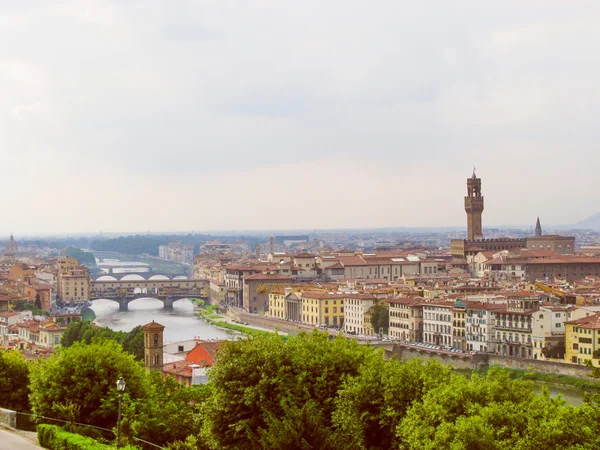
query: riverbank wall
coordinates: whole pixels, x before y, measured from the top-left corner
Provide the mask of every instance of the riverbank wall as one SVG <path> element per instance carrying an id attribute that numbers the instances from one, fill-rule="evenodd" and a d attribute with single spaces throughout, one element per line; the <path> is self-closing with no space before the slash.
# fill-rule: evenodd
<path id="1" fill-rule="evenodd" d="M 243 323 L 245 322 L 249 325 L 262 328 L 269 330 L 285 332 L 289 335 L 296 335 L 302 332 L 312 332 L 315 328 L 308 325 L 300 324 L 279 319 L 255 315 L 230 308 L 228 308 L 225 315 L 226 315 L 227 319 Z"/>
<path id="2" fill-rule="evenodd" d="M 418 358 L 424 361 L 435 359 L 454 368 L 464 370 L 477 370 L 492 366 L 498 366 L 511 369 L 516 369 L 549 374 L 562 375 L 589 380 L 590 369 L 585 366 L 572 364 L 513 357 L 482 353 L 474 354 L 449 352 L 444 350 L 437 350 L 397 343 L 387 342 L 380 342 L 375 345 L 384 349 L 387 357 L 395 357 L 408 360 Z M 235 309 L 229 308 L 226 313 L 226 317 L 231 320 L 274 331 L 278 330 L 291 335 L 296 335 L 302 332 L 312 332 L 315 328 L 311 326 L 268 317 L 251 314 Z"/>
<path id="3" fill-rule="evenodd" d="M 395 343 L 392 348 L 386 348 L 386 355 L 408 360 L 418 358 L 426 361 L 430 359 L 435 359 L 454 368 L 458 369 L 477 370 L 492 366 L 499 366 L 504 368 L 524 370 L 534 372 L 567 376 L 590 380 L 589 375 L 591 371 L 588 367 L 580 365 L 513 357 L 482 353 L 476 354 L 465 354 L 449 352 L 442 350 L 436 350 L 402 344 Z"/>

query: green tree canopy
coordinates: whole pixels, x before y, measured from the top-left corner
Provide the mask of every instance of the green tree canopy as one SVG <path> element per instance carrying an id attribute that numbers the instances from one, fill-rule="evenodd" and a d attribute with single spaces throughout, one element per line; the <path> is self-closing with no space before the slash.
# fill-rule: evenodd
<path id="1" fill-rule="evenodd" d="M 344 378 L 357 374 L 360 366 L 372 358 L 382 358 L 381 353 L 375 353 L 372 348 L 339 337 L 330 341 L 327 334 L 315 331 L 311 335 L 303 334 L 291 338 L 286 342 L 276 335 L 260 336 L 239 341 L 225 343 L 219 351 L 217 363 L 209 373 L 214 392 L 203 410 L 204 418 L 203 434 L 213 448 L 336 448 L 335 443 L 331 441 L 334 400 Z"/>
<path id="2" fill-rule="evenodd" d="M 429 390 L 424 396 L 422 401 L 414 404 L 397 428 L 399 448 L 432 450 L 441 448 L 460 449 L 515 449 L 519 450 L 538 449 L 588 449 L 597 448 L 600 443 L 598 436 L 598 420 L 590 420 L 595 414 L 590 406 L 576 407 L 566 405 L 561 398 L 551 398 L 546 390 L 542 395 L 534 394 L 533 382 L 511 380 L 505 371 L 494 368 L 484 377 L 473 375 L 470 381 L 461 376 L 453 376 L 450 382 Z"/>
<path id="3" fill-rule="evenodd" d="M 389 307 L 381 304 L 377 304 L 373 306 L 371 317 L 371 323 L 373 327 L 375 333 L 378 334 L 381 329 L 387 329 L 389 326 Z"/>
<path id="4" fill-rule="evenodd" d="M 188 387 L 176 382 L 172 377 L 163 378 L 159 372 L 150 372 L 148 376 L 149 380 L 149 389 L 144 397 L 135 400 L 130 399 L 123 405 L 123 417 L 122 428 L 123 436 L 129 437 L 129 443 L 136 444 L 130 437 L 134 436 L 162 446 L 177 442 L 184 442 L 188 437 L 199 434 L 201 422 L 200 408 L 211 392 L 210 387 L 205 385 Z"/>
<path id="5" fill-rule="evenodd" d="M 124 350 L 132 354 L 139 361 L 144 361 L 144 352 L 143 329 L 141 326 L 137 326 L 128 332 L 118 331 L 114 331 L 107 327 L 99 327 L 95 325 L 90 321 L 71 322 L 71 323 L 62 335 L 60 344 L 64 347 L 69 347 L 78 342 L 89 344 L 93 342 L 107 339 L 115 341 L 122 345 Z"/>
<path id="6" fill-rule="evenodd" d="M 348 378 L 340 390 L 334 415 L 334 423 L 337 427 L 336 440 L 338 447 L 350 450 L 355 448 L 384 449 L 393 448 L 397 445 L 396 428 L 413 404 L 421 401 L 424 395 L 431 389 L 449 381 L 452 376 L 451 370 L 433 359 L 423 366 L 421 359 L 414 359 L 408 362 L 395 360 L 371 359 L 368 363 L 363 365 L 356 376 Z"/>
<path id="7" fill-rule="evenodd" d="M 29 366 L 20 353 L 13 350 L 0 350 L 0 407 L 22 412 L 29 410 Z"/>
<path id="8" fill-rule="evenodd" d="M 127 383 L 126 395 L 132 399 L 143 398 L 149 390 L 149 385 L 144 368 L 115 341 L 106 340 L 90 344 L 76 343 L 68 348 L 63 348 L 52 357 L 33 366 L 31 372 L 31 393 L 30 398 L 32 410 L 35 414 L 109 428 L 116 424 L 117 413 L 117 393 L 115 384 L 119 377 L 123 377 Z"/>

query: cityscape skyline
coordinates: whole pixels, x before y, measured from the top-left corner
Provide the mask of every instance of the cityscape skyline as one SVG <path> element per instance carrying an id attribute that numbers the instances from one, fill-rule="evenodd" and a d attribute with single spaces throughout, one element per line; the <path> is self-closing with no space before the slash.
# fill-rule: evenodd
<path id="1" fill-rule="evenodd" d="M 476 165 L 487 201 L 483 227 L 534 223 L 538 215 L 547 226 L 573 224 L 599 212 L 592 196 L 600 187 L 595 171 L 599 161 L 597 117 L 600 94 L 595 87 L 600 46 L 597 2 L 577 8 L 559 2 L 488 2 L 484 7 L 477 1 L 366 5 L 360 2 L 344 2 L 344 8 L 315 2 L 244 4 L 181 3 L 176 10 L 163 2 L 34 2 L 0 6 L 0 28 L 11 45 L 3 49 L 0 65 L 4 93 L 0 98 L 0 133 L 4 183 L 19 191 L 4 200 L 5 217 L 0 233 L 31 234 L 107 230 L 204 230 L 416 227 L 465 224 L 461 208 L 465 179 Z"/>

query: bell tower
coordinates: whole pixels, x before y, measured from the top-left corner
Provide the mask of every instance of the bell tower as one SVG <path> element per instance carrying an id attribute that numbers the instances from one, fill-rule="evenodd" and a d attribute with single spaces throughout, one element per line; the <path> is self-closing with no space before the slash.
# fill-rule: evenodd
<path id="1" fill-rule="evenodd" d="M 147 370 L 155 370 L 162 371 L 163 365 L 163 336 L 164 326 L 153 321 L 143 326 L 144 338 L 145 366 Z"/>
<path id="2" fill-rule="evenodd" d="M 467 214 L 467 241 L 478 241 L 483 239 L 482 228 L 482 213 L 484 209 L 484 199 L 481 193 L 481 179 L 476 177 L 475 168 L 473 168 L 473 173 L 471 177 L 467 179 L 467 196 L 465 196 L 465 210 Z"/>

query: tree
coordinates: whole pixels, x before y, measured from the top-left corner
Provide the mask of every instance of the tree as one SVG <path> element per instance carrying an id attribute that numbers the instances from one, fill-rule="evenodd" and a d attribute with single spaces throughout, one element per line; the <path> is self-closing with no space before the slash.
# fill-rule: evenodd
<path id="1" fill-rule="evenodd" d="M 117 414 L 117 403 L 116 381 L 122 376 L 127 383 L 125 396 L 132 399 L 144 398 L 149 389 L 149 385 L 144 368 L 116 342 L 107 339 L 88 345 L 78 342 L 67 348 L 63 348 L 56 354 L 47 360 L 38 362 L 31 370 L 31 393 L 30 398 L 32 409 L 35 414 L 108 428 L 115 426 Z"/>
<path id="2" fill-rule="evenodd" d="M 203 436 L 212 448 L 337 448 L 336 443 L 332 441 L 334 400 L 343 380 L 347 377 L 356 375 L 361 365 L 373 358 L 383 359 L 383 355 L 369 347 L 339 337 L 331 341 L 327 334 L 316 331 L 311 334 L 301 334 L 284 342 L 279 336 L 273 335 L 260 336 L 224 344 L 219 351 L 217 362 L 210 372 L 213 393 L 203 408 Z M 286 441 L 279 441 L 276 435 L 282 439 L 287 436 Z"/>
<path id="3" fill-rule="evenodd" d="M 134 356 L 138 361 L 143 361 L 145 353 L 144 344 L 144 332 L 142 326 L 137 326 L 128 332 L 123 334 L 121 341 L 124 350 L 128 352 Z"/>
<path id="4" fill-rule="evenodd" d="M 525 450 L 537 448 L 552 449 L 565 449 L 570 448 L 589 449 L 598 448 L 598 420 L 590 406 L 576 407 L 565 405 L 563 398 L 551 398 L 547 390 L 541 395 L 534 394 L 533 382 L 511 380 L 505 371 L 493 367 L 484 378 L 474 375 L 469 380 L 461 376 L 453 376 L 449 382 L 427 391 L 421 402 L 414 403 L 398 426 L 396 432 L 400 448 L 432 450 L 441 448 L 472 449 L 510 449 Z"/>
<path id="5" fill-rule="evenodd" d="M 36 293 L 35 300 L 34 304 L 37 309 L 42 310 L 42 307 L 40 295 L 39 293 Z"/>
<path id="6" fill-rule="evenodd" d="M 357 448 L 378 449 L 396 448 L 398 443 L 396 436 L 396 428 L 413 404 L 421 401 L 424 395 L 431 389 L 447 382 L 452 378 L 451 370 L 432 359 L 425 364 L 419 359 L 414 359 L 409 362 L 394 360 L 373 359 L 361 367 L 357 375 L 346 380 L 339 393 L 334 414 L 334 424 L 336 425 L 335 440 L 340 449 L 353 449 Z"/>
<path id="7" fill-rule="evenodd" d="M 100 327 L 96 326 L 90 321 L 80 321 L 78 322 L 72 322 L 65 331 L 61 338 L 61 345 L 64 347 L 69 347 L 78 342 L 90 343 L 107 339 L 115 341 L 122 345 L 124 350 L 132 354 L 139 361 L 144 361 L 144 346 L 143 329 L 141 326 L 137 326 L 128 332 L 118 331 L 114 331 L 107 327 Z"/>
<path id="8" fill-rule="evenodd" d="M 203 385 L 195 387 L 188 387 L 176 382 L 172 377 L 163 378 L 159 372 L 152 372 L 148 375 L 150 387 L 145 397 L 135 400 L 130 400 L 124 406 L 123 411 L 122 432 L 125 437 L 135 436 L 161 446 L 176 442 L 184 443 L 189 436 L 198 435 L 201 427 L 201 417 L 199 413 L 201 406 L 211 393 L 210 387 Z"/>
<path id="9" fill-rule="evenodd" d="M 376 334 L 379 334 L 380 329 L 387 329 L 389 326 L 389 308 L 381 304 L 377 304 L 373 306 L 371 316 L 371 323 Z"/>
<path id="10" fill-rule="evenodd" d="M 0 350 L 0 407 L 23 412 L 29 410 L 29 401 L 28 397 L 29 393 L 29 367 L 27 363 L 19 352 L 11 350 Z"/>
<path id="11" fill-rule="evenodd" d="M 35 303 L 27 300 L 16 300 L 12 305 L 12 309 L 15 311 L 31 311 L 33 315 L 39 316 L 44 315 L 49 315 L 49 312 L 41 310 Z"/>

